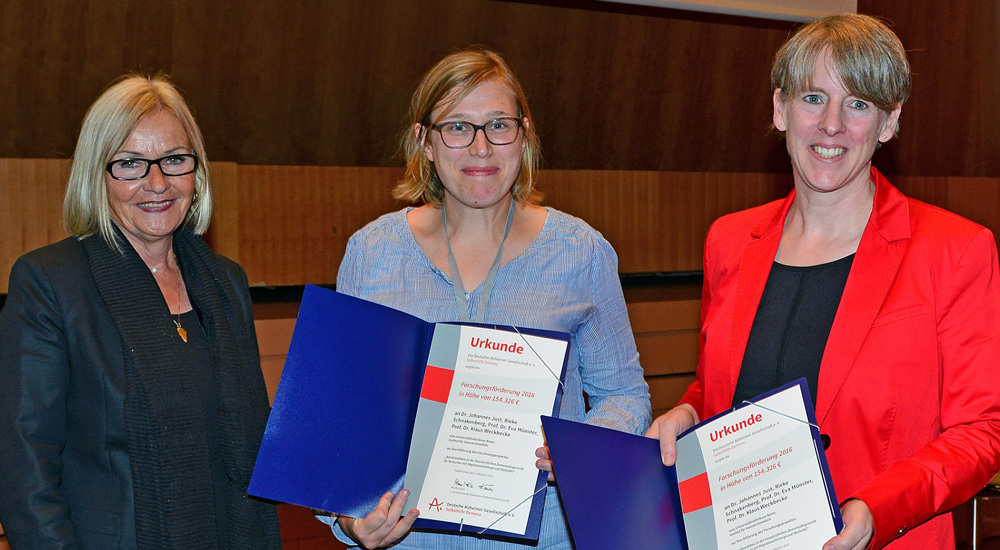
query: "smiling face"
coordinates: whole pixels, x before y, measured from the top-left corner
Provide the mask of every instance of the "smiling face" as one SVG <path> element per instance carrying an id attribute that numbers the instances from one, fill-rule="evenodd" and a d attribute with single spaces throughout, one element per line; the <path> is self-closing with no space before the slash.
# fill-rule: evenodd
<path id="1" fill-rule="evenodd" d="M 182 176 L 164 176 L 158 166 L 152 165 L 147 176 L 139 180 L 129 181 L 118 181 L 105 172 L 105 177 L 112 220 L 123 232 L 134 247 L 147 249 L 171 237 L 173 233 L 183 222 L 191 204 L 195 186 L 195 173 Z M 158 111 L 142 117 L 133 131 L 113 156 L 111 160 L 130 158 L 156 159 L 172 154 L 191 153 L 191 145 L 182 125 L 175 116 L 165 111 Z"/>
<path id="2" fill-rule="evenodd" d="M 810 88 L 790 95 L 782 101 L 780 89 L 776 89 L 773 96 L 775 128 L 784 132 L 798 192 L 819 194 L 861 192 L 869 187 L 871 158 L 879 142 L 887 142 L 894 135 L 900 110 L 898 106 L 891 113 L 880 110 L 870 102 L 854 96 L 846 89 L 830 61 L 828 52 L 823 52 L 816 60 Z"/>
<path id="3" fill-rule="evenodd" d="M 452 149 L 445 146 L 438 130 L 427 130 L 424 153 L 434 166 L 445 190 L 445 203 L 447 207 L 485 208 L 506 203 L 509 199 L 510 191 L 520 172 L 524 140 L 522 132 L 512 143 L 504 145 L 494 145 L 487 140 L 483 131 L 477 131 L 472 145 L 461 149 Z M 479 125 L 500 117 L 519 117 L 515 97 L 511 90 L 497 80 L 491 80 L 478 85 L 449 112 L 442 116 L 456 90 L 449 93 L 441 103 L 431 114 L 431 119 L 437 123 L 461 120 Z"/>

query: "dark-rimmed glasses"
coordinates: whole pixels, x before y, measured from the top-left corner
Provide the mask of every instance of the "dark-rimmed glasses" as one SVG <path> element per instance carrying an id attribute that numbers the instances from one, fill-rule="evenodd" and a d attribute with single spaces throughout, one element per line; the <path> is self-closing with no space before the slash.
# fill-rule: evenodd
<path id="1" fill-rule="evenodd" d="M 152 165 L 157 165 L 164 176 L 181 176 L 189 174 L 196 170 L 198 163 L 198 158 L 192 154 L 172 154 L 154 160 L 141 158 L 129 158 L 113 160 L 106 165 L 106 170 L 115 180 L 128 181 L 139 180 L 147 176 Z"/>
<path id="2" fill-rule="evenodd" d="M 445 146 L 454 149 L 460 149 L 468 147 L 475 141 L 475 137 L 478 131 L 482 130 L 487 140 L 494 145 L 506 145 L 514 142 L 517 138 L 523 122 L 520 118 L 510 117 L 499 117 L 491 120 L 480 126 L 467 121 L 448 121 L 430 126 L 439 132 Z"/>

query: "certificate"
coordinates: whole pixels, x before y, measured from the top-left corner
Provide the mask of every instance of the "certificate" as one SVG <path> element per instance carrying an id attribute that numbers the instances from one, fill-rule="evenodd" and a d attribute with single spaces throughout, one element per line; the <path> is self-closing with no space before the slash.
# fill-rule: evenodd
<path id="1" fill-rule="evenodd" d="M 568 348 L 567 341 L 481 327 L 439 324 L 435 329 L 417 412 L 407 466 L 405 485 L 412 492 L 407 507 L 420 509 L 420 519 L 458 524 L 461 530 L 491 530 L 513 535 L 525 535 L 533 505 L 540 506 L 543 498 L 531 498 L 545 483 L 547 475 L 535 467 L 535 450 L 544 444 L 539 417 L 554 414 L 559 392 L 562 367 Z"/>
<path id="2" fill-rule="evenodd" d="M 621 547 L 663 550 L 688 549 L 692 550 L 725 549 L 746 550 L 819 548 L 842 528 L 842 521 L 805 381 L 800 380 L 702 422 L 678 437 L 676 466 L 664 467 L 656 440 L 556 418 L 543 417 L 542 421 L 558 484 L 577 550 L 598 550 Z"/>
<path id="3" fill-rule="evenodd" d="M 408 503 L 421 509 L 415 527 L 478 533 L 503 516 L 486 534 L 537 540 L 543 505 L 546 474 L 534 467 L 534 450 L 542 444 L 539 415 L 557 412 L 571 335 L 564 332 L 512 327 L 429 323 L 401 311 L 309 284 L 305 289 L 292 340 L 248 490 L 251 495 L 354 517 L 363 517 L 373 510 L 384 492 L 411 488 Z"/>
<path id="4" fill-rule="evenodd" d="M 680 437 L 677 444 L 677 473 L 679 493 L 690 550 L 727 549 L 737 550 L 795 548 L 817 548 L 836 535 L 840 527 L 839 509 L 811 410 L 806 405 L 808 398 L 804 380 L 775 391 L 700 424 Z"/>

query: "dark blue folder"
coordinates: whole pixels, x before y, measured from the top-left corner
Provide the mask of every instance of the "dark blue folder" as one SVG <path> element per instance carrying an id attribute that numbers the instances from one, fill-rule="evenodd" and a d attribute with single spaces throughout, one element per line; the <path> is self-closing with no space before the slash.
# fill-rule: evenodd
<path id="1" fill-rule="evenodd" d="M 638 550 L 687 550 L 687 544 L 676 468 L 663 466 L 657 440 L 620 432 L 601 427 L 556 418 L 542 417 L 542 424 L 560 493 L 577 550 L 602 550 L 610 548 L 626 548 Z M 805 379 L 800 379 L 754 398 L 755 402 L 782 391 L 796 387 L 801 394 L 806 411 L 835 529 L 839 532 L 843 524 Z M 711 421 L 749 406 L 752 402 L 746 402 L 698 424 L 678 436 L 683 438 Z"/>
<path id="2" fill-rule="evenodd" d="M 664 466 L 661 461 L 658 441 L 597 426 L 551 417 L 542 417 L 542 426 L 553 463 L 559 490 L 577 550 L 604 550 L 617 548 L 639 550 L 662 550 L 685 549 L 686 545 L 675 468 Z"/>
<path id="3" fill-rule="evenodd" d="M 435 325 L 403 312 L 323 288 L 310 285 L 305 288 L 292 340 L 248 491 L 252 495 L 355 517 L 363 517 L 373 510 L 385 491 L 398 492 L 403 486 L 410 443 L 429 348 Z M 485 533 L 507 537 L 537 539 L 544 499 L 544 491 L 533 499 L 526 535 L 492 531 Z M 568 333 L 520 328 L 521 333 L 569 341 Z M 460 525 L 418 519 L 416 527 L 459 531 Z M 539 472 L 539 487 L 545 484 L 545 472 Z M 489 325 L 501 330 L 513 328 Z M 553 411 L 558 410 L 558 397 Z"/>

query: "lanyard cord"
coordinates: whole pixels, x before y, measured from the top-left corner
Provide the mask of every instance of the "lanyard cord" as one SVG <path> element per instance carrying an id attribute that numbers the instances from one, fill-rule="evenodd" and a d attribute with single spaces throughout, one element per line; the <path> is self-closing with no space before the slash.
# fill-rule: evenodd
<path id="1" fill-rule="evenodd" d="M 492 293 L 497 273 L 500 266 L 503 246 L 511 228 L 515 204 L 512 196 L 504 233 L 498 252 L 485 281 L 483 291 L 477 308 L 475 322 L 484 324 L 486 309 Z M 462 320 L 472 321 L 468 311 L 468 300 L 452 249 L 448 235 L 447 222 L 445 207 L 442 202 L 442 211 L 449 262 L 457 305 Z"/>

